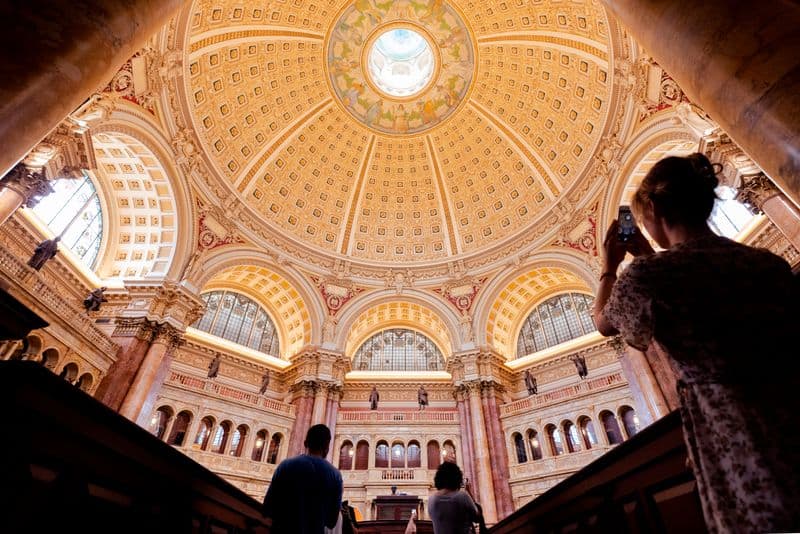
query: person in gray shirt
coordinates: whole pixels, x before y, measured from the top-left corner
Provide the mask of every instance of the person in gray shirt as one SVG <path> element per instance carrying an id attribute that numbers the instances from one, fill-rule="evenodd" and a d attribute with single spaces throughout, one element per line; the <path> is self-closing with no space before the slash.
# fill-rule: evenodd
<path id="1" fill-rule="evenodd" d="M 428 513 L 432 521 L 435 534 L 471 534 L 474 523 L 481 521 L 481 515 L 477 506 L 469 494 L 460 490 L 464 478 L 461 469 L 453 462 L 445 461 L 438 467 L 434 480 L 434 485 L 438 491 L 428 499 Z"/>

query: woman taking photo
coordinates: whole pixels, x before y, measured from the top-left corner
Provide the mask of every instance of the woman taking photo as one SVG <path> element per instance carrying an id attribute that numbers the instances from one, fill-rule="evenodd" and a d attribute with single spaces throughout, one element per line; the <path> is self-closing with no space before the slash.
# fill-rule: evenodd
<path id="1" fill-rule="evenodd" d="M 434 485 L 438 491 L 428 498 L 428 513 L 433 524 L 434 534 L 472 534 L 474 522 L 483 524 L 483 518 L 467 487 L 467 491 L 460 491 L 463 480 L 462 470 L 454 463 L 449 461 L 444 461 L 439 465 L 434 478 Z"/>
<path id="2" fill-rule="evenodd" d="M 621 334 L 629 345 L 644 352 L 653 344 L 666 353 L 677 380 L 685 440 L 698 485 L 705 519 L 710 532 L 756 532 L 797 530 L 800 526 L 800 507 L 797 472 L 800 461 L 800 441 L 797 429 L 798 355 L 796 282 L 786 261 L 765 250 L 752 248 L 712 233 L 706 222 L 713 208 L 718 181 L 713 166 L 703 154 L 668 158 L 656 163 L 639 186 L 631 206 L 636 217 L 664 251 L 655 253 L 639 230 L 625 240 L 618 232 L 618 221 L 612 223 L 605 240 L 605 262 L 594 310 L 598 330 L 605 335 Z M 636 257 L 617 279 L 617 269 L 628 251 Z"/>

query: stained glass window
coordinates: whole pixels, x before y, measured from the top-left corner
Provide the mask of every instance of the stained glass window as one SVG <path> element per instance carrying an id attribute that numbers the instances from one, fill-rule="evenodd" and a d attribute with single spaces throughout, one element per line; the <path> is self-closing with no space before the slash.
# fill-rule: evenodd
<path id="1" fill-rule="evenodd" d="M 435 371 L 444 369 L 444 360 L 439 348 L 429 339 L 419 332 L 400 328 L 394 328 L 377 333 L 365 341 L 357 350 L 354 360 L 354 369 L 359 370 L 392 371 Z"/>
<path id="2" fill-rule="evenodd" d="M 735 198 L 736 194 L 736 190 L 727 186 L 720 186 L 716 188 L 717 198 L 708 221 L 708 223 L 712 230 L 719 235 L 730 238 L 735 237 L 754 217 L 753 213 L 742 203 Z"/>
<path id="3" fill-rule="evenodd" d="M 200 295 L 206 304 L 206 312 L 193 326 L 198 329 L 229 340 L 239 344 L 276 357 L 280 357 L 278 334 L 275 325 L 265 310 L 257 303 L 245 295 L 228 291 L 211 291 Z"/>
<path id="4" fill-rule="evenodd" d="M 570 293 L 556 296 L 549 299 L 538 306 L 532 311 L 524 322 L 518 338 L 517 349 L 517 357 L 521 357 L 567 341 L 595 331 L 595 327 L 591 312 L 594 300 L 591 296 L 578 293 Z"/>
<path id="5" fill-rule="evenodd" d="M 89 268 L 93 268 L 98 254 L 102 236 L 103 224 L 101 206 L 95 186 L 87 174 L 82 178 L 53 180 L 51 184 L 54 191 L 38 202 L 33 211 L 50 229 L 57 236 L 61 236 L 61 245 L 69 249 Z"/>

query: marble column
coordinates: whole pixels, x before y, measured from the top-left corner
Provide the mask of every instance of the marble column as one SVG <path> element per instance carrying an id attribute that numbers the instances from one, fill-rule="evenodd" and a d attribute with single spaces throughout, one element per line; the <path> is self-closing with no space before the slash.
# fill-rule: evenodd
<path id="1" fill-rule="evenodd" d="M 111 366 L 98 387 L 94 396 L 111 408 L 118 411 L 136 376 L 145 358 L 157 329 L 158 324 L 143 318 L 136 319 L 118 319 L 116 327 L 112 335 L 112 340 L 120 346 L 116 360 Z"/>
<path id="2" fill-rule="evenodd" d="M 472 443 L 471 419 L 469 409 L 467 403 L 468 392 L 463 388 L 459 388 L 456 393 L 457 405 L 460 425 L 462 450 L 461 455 L 462 459 L 461 463 L 463 468 L 465 477 L 471 481 L 475 481 L 474 457 Z M 425 464 L 426 469 L 428 464 Z"/>
<path id="3" fill-rule="evenodd" d="M 473 490 L 477 490 L 476 498 L 482 506 L 485 519 L 488 524 L 495 524 L 498 518 L 495 500 L 492 467 L 491 469 L 490 453 L 486 430 L 484 426 L 484 420 L 481 397 L 480 383 L 470 383 L 469 388 L 469 404 L 474 442 L 473 450 L 476 470 L 474 482 L 472 486 Z"/>
<path id="4" fill-rule="evenodd" d="M 327 420 L 326 424 L 329 428 L 331 432 L 332 438 L 335 436 L 337 419 L 339 408 L 339 399 L 340 391 L 334 387 L 328 389 L 329 395 L 327 413 Z M 329 461 L 332 461 L 333 454 L 339 452 L 331 450 L 328 456 Z M 355 460 L 355 448 L 358 443 L 353 443 L 354 450 L 353 463 Z"/>
<path id="5" fill-rule="evenodd" d="M 508 464 L 508 457 L 505 438 L 500 422 L 500 414 L 497 399 L 496 387 L 492 384 L 485 388 L 483 392 L 484 402 L 484 416 L 489 437 L 489 443 L 491 454 L 491 462 L 494 479 L 494 488 L 497 504 L 498 520 L 513 513 L 513 500 L 509 481 L 510 475 Z"/>
<path id="6" fill-rule="evenodd" d="M 314 386 L 310 383 L 305 383 L 300 386 L 297 400 L 295 413 L 296 417 L 292 428 L 287 451 L 287 457 L 291 457 L 300 454 L 304 451 L 304 443 L 306 434 L 310 424 L 312 413 L 312 409 L 314 402 Z"/>
<path id="7" fill-rule="evenodd" d="M 327 395 L 328 389 L 322 384 L 318 384 L 315 388 L 312 415 L 309 427 L 316 424 L 325 423 L 326 417 Z"/>
<path id="8" fill-rule="evenodd" d="M 169 370 L 169 364 L 174 349 L 180 344 L 181 334 L 173 327 L 167 324 L 160 324 L 153 340 L 137 372 L 134 380 L 120 408 L 120 413 L 144 427 L 152 409 L 159 391 Z"/>
<path id="9" fill-rule="evenodd" d="M 50 183 L 46 178 L 43 173 L 35 172 L 27 168 L 23 163 L 19 163 L 4 176 L 0 180 L 0 226 L 4 223 L 15 211 L 24 205 L 31 208 L 35 206 L 39 199 L 53 191 Z"/>
<path id="10" fill-rule="evenodd" d="M 786 237 L 794 247 L 800 250 L 800 209 L 778 190 L 774 183 L 764 174 L 759 174 L 751 177 L 744 178 L 738 190 L 737 199 L 750 205 L 753 209 L 766 215 L 770 220 Z"/>
<path id="11" fill-rule="evenodd" d="M 636 412 L 645 426 L 659 419 L 671 411 L 668 401 L 654 373 L 650 363 L 644 353 L 632 347 L 627 346 L 620 338 L 616 338 L 610 343 L 618 355 L 623 375 L 628 383 L 636 406 Z"/>
<path id="12" fill-rule="evenodd" d="M 0 174 L 4 174 L 93 92 L 107 83 L 123 63 L 145 44 L 150 37 L 170 19 L 187 0 L 85 0 L 78 4 L 69 0 L 29 0 L 5 5 L 0 9 L 1 19 L 6 22 L 0 35 L 0 49 L 2 53 L 2 77 L 4 82 L 0 88 L 0 145 L 4 147 L 0 157 Z"/>
<path id="13" fill-rule="evenodd" d="M 674 79 L 694 103 L 702 107 L 745 152 L 796 202 L 800 200 L 800 124 L 797 118 L 800 108 L 800 7 L 797 2 L 781 1 L 753 2 L 749 0 L 707 0 L 700 2 L 689 0 L 658 1 L 654 0 L 601 0 L 611 13 Z"/>

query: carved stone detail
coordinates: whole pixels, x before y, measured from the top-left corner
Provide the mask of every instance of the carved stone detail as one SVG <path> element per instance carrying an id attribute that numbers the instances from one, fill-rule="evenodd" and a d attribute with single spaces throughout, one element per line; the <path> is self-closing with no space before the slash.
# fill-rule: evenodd
<path id="1" fill-rule="evenodd" d="M 38 172 L 31 170 L 28 166 L 23 163 L 19 163 L 10 171 L 0 179 L 0 187 L 11 189 L 23 197 L 23 205 L 29 208 L 33 208 L 37 204 L 41 197 L 45 196 L 53 191 L 52 187 L 46 177 L 44 171 Z"/>
<path id="2" fill-rule="evenodd" d="M 750 205 L 755 212 L 763 213 L 763 205 L 765 201 L 781 193 L 772 182 L 765 174 L 762 173 L 748 178 L 740 185 L 736 198 L 741 202 Z"/>

